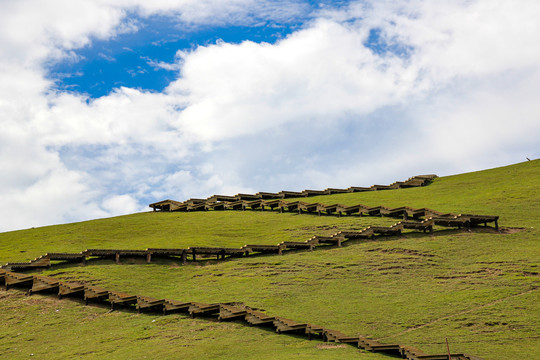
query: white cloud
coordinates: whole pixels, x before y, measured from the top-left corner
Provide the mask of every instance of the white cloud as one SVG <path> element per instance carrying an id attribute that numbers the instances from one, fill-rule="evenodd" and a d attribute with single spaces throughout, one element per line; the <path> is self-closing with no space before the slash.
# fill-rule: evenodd
<path id="1" fill-rule="evenodd" d="M 116 62 L 116 59 L 114 57 L 107 55 L 103 53 L 98 53 L 98 56 L 107 61 L 112 62 Z"/>
<path id="2" fill-rule="evenodd" d="M 321 123 L 331 126 L 357 126 L 361 122 L 373 122 L 372 112 L 388 106 L 401 105 L 403 112 L 393 114 L 402 119 L 391 124 L 402 129 L 402 137 L 386 139 L 382 129 L 372 129 L 380 145 L 381 152 L 394 153 L 401 161 L 393 163 L 405 171 L 419 162 L 428 163 L 437 169 L 444 158 L 447 168 L 442 172 L 471 170 L 483 163 L 494 166 L 523 159 L 516 151 L 517 145 L 527 144 L 527 151 L 539 152 L 534 138 L 539 124 L 537 103 L 533 96 L 540 91 L 536 77 L 540 56 L 540 48 L 537 43 L 540 26 L 535 20 L 540 14 L 540 4 L 530 1 L 521 3 L 480 1 L 437 4 L 421 1 L 410 1 L 396 5 L 392 2 L 376 2 L 373 6 L 353 5 L 345 12 L 335 12 L 274 45 L 245 42 L 239 45 L 219 44 L 200 48 L 183 56 L 182 78 L 169 86 L 170 93 L 188 94 L 189 105 L 180 116 L 184 130 L 214 141 L 238 138 L 243 135 L 267 135 L 269 129 L 304 123 L 303 132 L 325 136 L 312 130 L 310 124 Z M 371 28 L 380 28 L 384 38 L 412 48 L 410 57 L 400 58 L 391 54 L 377 55 L 363 46 Z M 297 142 L 298 132 L 292 132 L 291 136 L 281 136 L 281 142 Z M 234 144 L 236 154 L 248 151 L 241 142 Z M 383 158 L 388 163 L 390 159 L 374 153 L 373 162 Z M 346 165 L 351 161 L 339 159 L 337 164 Z M 247 159 L 238 169 L 249 166 Z M 357 167 L 347 175 L 353 178 Z M 372 147 L 375 140 L 371 139 L 368 147 Z M 399 149 L 408 152 L 405 157 Z"/>
<path id="3" fill-rule="evenodd" d="M 499 165 L 538 156 L 539 106 L 535 95 L 540 93 L 540 47 L 536 44 L 540 28 L 540 4 L 534 1 L 515 2 L 486 0 L 454 2 L 400 1 L 357 2 L 339 10 L 321 10 L 311 22 L 276 44 L 245 42 L 238 44 L 220 43 L 178 53 L 174 65 L 155 61 L 153 65 L 179 71 L 179 78 L 160 94 L 122 87 L 99 99 L 89 99 L 81 95 L 52 91 L 52 83 L 46 79 L 45 62 L 78 55 L 72 50 L 89 45 L 94 38 L 110 39 L 120 33 L 137 31 L 138 23 L 128 15 L 176 17 L 186 25 L 237 23 L 247 25 L 263 20 L 287 21 L 308 11 L 299 1 L 288 7 L 281 3 L 246 0 L 218 1 L 89 1 L 83 2 L 52 0 L 46 4 L 35 1 L 3 2 L 0 6 L 0 131 L 0 194 L 8 205 L 1 211 L 3 230 L 134 212 L 161 198 L 183 198 L 244 191 L 300 190 L 311 187 L 363 185 L 396 180 L 420 172 L 446 173 Z M 372 28 L 379 28 L 382 40 L 411 49 L 408 57 L 376 52 L 364 45 Z"/>
<path id="4" fill-rule="evenodd" d="M 540 14 L 540 6 L 537 1 L 527 0 L 517 3 L 505 0 L 495 0 L 491 1 L 459 1 L 440 4 L 427 1 L 412 1 L 407 9 L 415 17 L 404 17 L 395 13 L 381 15 L 386 23 L 395 22 L 393 26 L 386 27 L 389 34 L 410 45 L 415 49 L 415 59 L 421 67 L 428 71 L 430 76 L 437 80 L 445 80 L 457 76 L 483 76 L 506 70 L 535 65 L 540 55 L 540 48 L 537 44 L 537 37 L 539 33 L 539 26 L 536 20 Z M 383 13 L 388 10 L 379 9 Z"/>
<path id="5" fill-rule="evenodd" d="M 120 215 L 133 213 L 141 210 L 136 199 L 129 195 L 117 195 L 111 197 L 104 200 L 102 206 L 108 213 Z"/>
<path id="6" fill-rule="evenodd" d="M 117 33 L 119 29 L 126 29 L 117 27 L 121 20 L 125 16 L 125 12 L 120 9 L 109 6 L 100 6 L 95 3 L 86 1 L 54 0 L 43 2 L 37 1 L 23 0 L 11 2 L 2 2 L 0 16 L 1 29 L 0 34 L 0 49 L 2 49 L 2 62 L 18 63 L 27 66 L 36 66 L 36 61 L 42 61 L 48 58 L 58 58 L 65 55 L 66 50 L 82 47 L 89 44 L 91 37 L 106 39 Z"/>
<path id="7" fill-rule="evenodd" d="M 538 135 L 540 131 L 540 103 L 535 99 L 540 90 L 540 68 L 535 71 L 505 73 L 476 82 L 454 87 L 452 91 L 436 98 L 433 103 L 423 107 L 423 114 L 418 112 L 417 117 L 422 125 L 422 132 L 428 147 L 444 161 L 456 167 L 467 166 L 467 170 L 474 170 L 478 157 L 482 159 L 486 167 L 512 161 L 512 156 L 517 156 L 517 160 L 524 161 L 527 156 L 535 157 L 529 153 L 532 149 L 538 150 Z"/>
<path id="8" fill-rule="evenodd" d="M 379 58 L 362 45 L 367 36 L 366 29 L 351 29 L 344 25 L 320 19 L 307 29 L 295 33 L 274 45 L 262 43 L 244 42 L 238 45 L 220 44 L 199 48 L 183 57 L 182 78 L 171 84 L 167 91 L 172 94 L 186 94 L 190 104 L 181 114 L 182 128 L 203 138 L 212 140 L 259 132 L 271 127 L 295 121 L 341 117 L 348 113 L 365 114 L 382 106 L 398 103 L 417 91 L 417 69 L 407 66 L 404 61 L 396 57 Z"/>
<path id="9" fill-rule="evenodd" d="M 142 16 L 159 15 L 171 17 L 175 17 L 184 24 L 198 25 L 203 24 L 222 25 L 227 24 L 244 25 L 248 25 L 263 21 L 290 21 L 296 16 L 300 15 L 308 9 L 307 5 L 301 1 L 291 0 L 197 0 L 156 0 L 152 1 L 138 0 L 116 0 L 115 5 L 124 8 L 136 9 Z"/>
<path id="10" fill-rule="evenodd" d="M 157 70 L 162 69 L 169 71 L 180 71 L 182 67 L 183 66 L 179 63 L 175 62 L 173 63 L 169 63 L 161 61 L 157 61 L 150 59 L 147 58 L 146 60 L 148 64 L 152 67 Z"/>

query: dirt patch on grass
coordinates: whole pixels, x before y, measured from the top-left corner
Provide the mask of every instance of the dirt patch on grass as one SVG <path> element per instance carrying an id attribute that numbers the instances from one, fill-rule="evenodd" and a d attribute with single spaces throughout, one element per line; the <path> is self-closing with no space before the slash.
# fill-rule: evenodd
<path id="1" fill-rule="evenodd" d="M 470 276 L 464 275 L 452 275 L 448 276 L 434 276 L 435 279 L 441 279 L 445 280 L 452 279 L 464 278 L 468 278 Z"/>
<path id="2" fill-rule="evenodd" d="M 492 268 L 483 268 L 478 270 L 466 272 L 460 272 L 450 275 L 433 276 L 436 279 L 451 279 L 468 278 L 472 278 L 480 276 L 500 276 L 504 275 L 504 271 L 500 269 Z"/>
<path id="3" fill-rule="evenodd" d="M 498 231 L 502 234 L 512 234 L 521 232 L 526 230 L 525 228 L 517 227 L 504 227 L 506 228 L 502 228 Z"/>
<path id="4" fill-rule="evenodd" d="M 384 253 L 394 253 L 405 254 L 424 257 L 435 257 L 435 255 L 424 252 L 422 252 L 415 250 L 400 248 L 385 249 L 383 248 L 376 248 L 367 250 L 369 252 L 374 252 L 376 251 Z"/>
<path id="5" fill-rule="evenodd" d="M 17 298 L 21 298 L 25 296 L 21 293 L 13 291 L 9 292 L 4 290 L 0 290 L 0 300 L 13 300 Z"/>
<path id="6" fill-rule="evenodd" d="M 47 296 L 39 295 L 36 295 L 32 296 L 26 296 L 24 299 L 25 304 L 32 305 L 38 305 L 42 307 L 43 308 L 54 306 L 58 306 L 62 307 L 64 304 L 64 302 L 56 297 Z"/>
<path id="7" fill-rule="evenodd" d="M 538 272 L 526 271 L 520 271 L 522 272 L 517 272 L 524 276 L 529 276 L 540 277 L 540 274 Z"/>

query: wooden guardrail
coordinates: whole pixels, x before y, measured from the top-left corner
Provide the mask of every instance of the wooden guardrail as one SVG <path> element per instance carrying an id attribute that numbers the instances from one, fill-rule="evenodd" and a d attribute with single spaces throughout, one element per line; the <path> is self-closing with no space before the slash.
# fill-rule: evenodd
<path id="1" fill-rule="evenodd" d="M 82 282 L 67 282 L 50 277 L 35 275 L 22 274 L 0 269 L 0 285 L 4 285 L 6 290 L 12 288 L 27 289 L 30 295 L 35 293 L 50 294 L 55 294 L 60 298 L 70 297 L 82 299 L 87 304 L 109 304 L 112 310 L 128 310 L 140 312 L 169 314 L 174 313 L 183 313 L 193 317 L 212 317 L 222 321 L 236 320 L 241 321 L 247 325 L 271 327 L 279 334 L 292 334 L 305 336 L 311 339 L 318 338 L 328 342 L 345 343 L 368 351 L 386 354 L 412 360 L 448 360 L 448 354 L 434 355 L 425 354 L 421 350 L 398 344 L 385 344 L 360 336 L 350 336 L 328 328 L 307 323 L 299 323 L 293 320 L 277 316 L 270 316 L 260 309 L 249 307 L 240 302 L 218 303 L 207 304 L 198 302 L 163 299 L 125 293 L 101 288 Z M 457 353 L 450 355 L 452 360 L 473 360 L 471 356 L 465 354 Z"/>
<path id="2" fill-rule="evenodd" d="M 361 204 L 348 206 L 338 204 L 328 205 L 317 203 L 312 204 L 300 201 L 289 202 L 282 200 L 289 197 L 303 197 L 344 192 L 373 191 L 427 185 L 436 175 L 413 177 L 404 182 L 397 182 L 387 186 L 375 185 L 369 188 L 353 187 L 346 189 L 305 190 L 301 192 L 292 192 L 245 194 L 230 196 L 215 195 L 207 199 L 192 199 L 182 202 L 167 200 L 149 205 L 156 211 L 261 210 L 268 208 L 272 210 L 316 213 L 320 215 L 346 215 L 399 217 L 405 219 L 388 227 L 380 226 L 371 226 L 359 231 L 340 231 L 328 236 L 314 236 L 304 241 L 284 241 L 276 245 L 258 244 L 245 245 L 239 248 L 211 247 L 189 247 L 185 249 L 148 248 L 144 250 L 114 249 L 88 249 L 78 253 L 47 253 L 29 262 L 9 263 L 0 268 L 0 285 L 4 285 L 6 290 L 13 287 L 28 289 L 28 293 L 56 294 L 60 297 L 82 298 L 87 305 L 93 303 L 109 304 L 112 309 L 131 309 L 139 312 L 184 313 L 192 317 L 217 317 L 220 321 L 239 320 L 250 325 L 272 327 L 277 333 L 304 335 L 310 339 L 319 338 L 328 342 L 346 343 L 368 351 L 378 352 L 411 360 L 449 360 L 449 354 L 430 355 L 411 347 L 398 344 L 385 344 L 360 336 L 349 336 L 338 331 L 307 323 L 298 323 L 293 320 L 267 314 L 260 309 L 252 308 L 241 303 L 218 303 L 208 304 L 196 302 L 161 299 L 104 289 L 81 282 L 66 282 L 50 277 L 18 273 L 12 270 L 29 270 L 50 267 L 61 261 L 86 263 L 87 259 L 96 257 L 113 259 L 119 263 L 121 257 L 145 257 L 150 263 L 153 256 L 180 257 L 185 264 L 190 256 L 193 261 L 215 255 L 219 261 L 229 257 L 247 256 L 253 253 L 269 253 L 282 254 L 287 251 L 301 249 L 311 250 L 315 247 L 326 245 L 341 246 L 343 242 L 353 239 L 372 238 L 376 236 L 398 235 L 407 230 L 433 233 L 434 226 L 466 228 L 493 223 L 498 231 L 498 216 L 465 214 L 444 214 L 428 208 L 415 209 L 410 207 L 388 208 L 383 206 L 369 207 Z M 479 359 L 468 354 L 450 354 L 450 360 L 468 360 Z"/>
<path id="3" fill-rule="evenodd" d="M 88 258 L 97 257 L 115 259 L 118 263 L 121 256 L 133 257 L 142 256 L 150 262 L 153 256 L 179 256 L 185 264 L 189 254 L 193 261 L 197 261 L 197 256 L 216 256 L 218 260 L 236 256 L 246 256 L 252 253 L 269 253 L 282 254 L 286 250 L 304 249 L 311 250 L 315 247 L 327 244 L 339 246 L 350 239 L 372 238 L 376 236 L 397 235 L 407 229 L 414 231 L 432 232 L 437 219 L 429 218 L 421 221 L 402 221 L 387 227 L 379 226 L 371 226 L 359 231 L 340 231 L 328 236 L 314 236 L 302 242 L 284 241 L 276 245 L 257 244 L 244 246 L 239 248 L 209 247 L 190 247 L 186 249 L 174 249 L 150 248 L 143 250 L 109 249 L 88 249 L 79 253 L 47 253 L 27 263 L 9 263 L 0 268 L 0 284 L 4 284 L 6 290 L 12 287 L 27 288 L 29 294 L 38 293 L 55 293 L 60 297 L 75 297 L 82 298 L 87 306 L 90 303 L 109 303 L 112 309 L 135 309 L 139 312 L 160 312 L 164 314 L 179 312 L 188 314 L 192 317 L 199 316 L 217 316 L 219 320 L 241 320 L 250 325 L 273 327 L 277 333 L 306 335 L 309 339 L 318 337 L 325 341 L 351 344 L 367 351 L 378 352 L 411 360 L 448 360 L 448 355 L 429 355 L 417 349 L 398 344 L 384 344 L 359 336 L 348 336 L 338 331 L 307 323 L 298 323 L 293 320 L 268 315 L 263 312 L 240 303 L 221 303 L 207 304 L 196 302 L 159 299 L 109 290 L 89 285 L 83 282 L 66 282 L 50 277 L 18 273 L 9 270 L 30 270 L 54 265 L 51 261 L 86 262 Z M 445 226 L 454 226 L 461 221 L 459 216 L 443 216 Z M 451 354 L 451 360 L 473 360 L 471 356 L 464 354 Z"/>
<path id="4" fill-rule="evenodd" d="M 191 211 L 256 210 L 265 211 L 265 209 L 277 210 L 281 213 L 287 212 L 308 213 L 316 213 L 320 216 L 324 215 L 351 216 L 383 216 L 397 218 L 418 220 L 422 218 L 431 221 L 433 225 L 449 227 L 470 228 L 483 224 L 494 223 L 494 227 L 498 232 L 498 216 L 486 215 L 444 213 L 428 208 L 420 208 L 416 209 L 408 206 L 404 206 L 393 208 L 382 206 L 369 206 L 362 204 L 353 205 L 312 203 L 301 201 L 286 201 L 284 193 L 291 194 L 291 192 L 274 193 L 238 194 L 234 196 L 214 195 L 206 199 L 191 199 L 181 202 L 170 200 L 165 200 L 148 205 L 155 211 L 163 211 L 172 212 Z M 370 191 L 413 186 L 423 186 L 429 183 L 437 175 L 421 175 L 410 178 L 404 182 L 396 182 L 388 186 L 374 185 L 370 188 L 361 188 L 365 191 Z M 307 190 L 295 193 L 295 197 L 310 196 L 343 192 L 354 192 L 356 188 L 345 189 Z"/>
<path id="5" fill-rule="evenodd" d="M 215 211 L 232 210 L 259 210 L 264 211 L 266 207 L 272 210 L 278 209 L 280 213 L 289 212 L 294 212 L 299 214 L 306 213 L 316 213 L 320 216 L 324 215 L 351 216 L 383 216 L 397 218 L 418 220 L 422 218 L 426 220 L 433 220 L 434 225 L 463 228 L 462 227 L 470 228 L 483 224 L 494 223 L 494 227 L 498 232 L 498 216 L 488 215 L 466 214 L 442 213 L 432 209 L 426 208 L 414 208 L 406 206 L 391 208 L 383 206 L 369 206 L 362 204 L 350 205 L 335 204 L 329 205 L 318 203 L 310 203 L 299 201 L 295 201 L 291 202 L 283 200 L 257 200 L 253 201 L 241 200 L 236 201 L 206 202 L 199 203 L 194 206 L 188 204 L 182 203 L 173 211 L 206 211 L 211 210 Z M 171 203 L 163 208 L 171 208 L 172 200 L 165 200 L 160 203 Z M 169 211 L 167 210 L 155 210 L 158 211 Z"/>
<path id="6" fill-rule="evenodd" d="M 276 253 L 280 255 L 286 250 L 305 249 L 311 250 L 315 247 L 328 244 L 340 246 L 345 241 L 352 239 L 365 239 L 372 238 L 378 235 L 396 236 L 407 230 L 432 233 L 435 225 L 445 227 L 470 228 L 479 224 L 493 222 L 498 231 L 498 216 L 463 214 L 444 214 L 426 208 L 416 209 L 405 207 L 389 209 L 379 205 L 375 211 L 368 211 L 374 208 L 367 208 L 367 214 L 373 216 L 384 213 L 391 214 L 397 214 L 399 209 L 406 214 L 410 212 L 414 216 L 421 214 L 427 218 L 416 221 L 404 220 L 387 227 L 381 226 L 369 226 L 359 231 L 339 231 L 329 236 L 316 235 L 304 241 L 284 241 L 276 245 L 260 244 L 247 244 L 239 248 L 215 247 L 190 247 L 182 249 L 172 249 L 150 248 L 142 250 L 124 249 L 87 249 L 78 253 L 47 253 L 27 262 L 16 262 L 8 263 L 0 267 L 9 270 L 25 270 L 39 268 L 47 268 L 51 266 L 51 261 L 61 261 L 86 263 L 87 259 L 92 257 L 111 258 L 120 263 L 120 257 L 144 257 L 150 263 L 153 256 L 176 256 L 181 258 L 183 265 L 188 261 L 188 256 L 195 262 L 200 257 L 216 256 L 216 260 L 223 260 L 227 257 L 247 256 L 252 253 Z M 352 208 L 366 208 L 359 205 Z"/>
<path id="7" fill-rule="evenodd" d="M 205 210 L 205 206 L 216 206 L 216 203 L 228 202 L 232 206 L 242 206 L 242 203 L 235 204 L 235 202 L 242 201 L 270 200 L 282 199 L 296 197 L 294 198 L 308 197 L 322 195 L 329 195 L 341 193 L 346 193 L 370 191 L 378 191 L 405 188 L 424 186 L 429 184 L 434 179 L 438 176 L 430 173 L 429 175 L 420 175 L 414 176 L 404 181 L 398 181 L 388 185 L 373 185 L 370 187 L 351 187 L 344 189 L 328 188 L 324 190 L 304 190 L 300 192 L 290 191 L 281 191 L 277 193 L 261 192 L 254 194 L 238 194 L 233 196 L 221 195 L 213 195 L 205 199 L 200 199 L 194 198 L 181 202 L 173 200 L 164 200 L 148 205 L 155 211 L 178 211 Z"/>

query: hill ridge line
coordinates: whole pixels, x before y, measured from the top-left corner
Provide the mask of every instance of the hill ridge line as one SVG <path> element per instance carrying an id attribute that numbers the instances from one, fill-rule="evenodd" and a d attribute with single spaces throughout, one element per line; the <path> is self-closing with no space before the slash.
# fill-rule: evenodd
<path id="1" fill-rule="evenodd" d="M 159 299 L 107 290 L 89 285 L 82 282 L 64 282 L 51 277 L 31 275 L 9 271 L 4 268 L 33 269 L 51 266 L 51 260 L 79 260 L 84 263 L 89 256 L 107 257 L 113 255 L 118 263 L 120 255 L 135 256 L 145 256 L 149 262 L 152 255 L 181 255 L 184 264 L 189 253 L 196 262 L 196 256 L 213 254 L 224 260 L 226 255 L 233 256 L 240 251 L 243 255 L 253 251 L 262 253 L 271 252 L 282 254 L 283 250 L 306 248 L 310 250 L 321 244 L 333 244 L 340 246 L 345 241 L 357 238 L 373 238 L 377 235 L 399 235 L 405 228 L 433 232 L 434 219 L 430 218 L 419 222 L 402 221 L 388 227 L 376 226 L 369 226 L 360 231 L 339 231 L 330 236 L 314 236 L 303 242 L 284 241 L 276 245 L 246 245 L 238 249 L 233 248 L 191 247 L 184 249 L 113 250 L 109 249 L 88 249 L 79 253 L 48 253 L 27 263 L 9 263 L 0 269 L 0 281 L 4 282 L 6 290 L 11 286 L 27 286 L 29 293 L 58 291 L 60 297 L 76 294 L 83 296 L 86 304 L 92 300 L 110 303 L 113 310 L 115 306 L 135 307 L 138 311 L 144 310 L 155 311 L 160 309 L 165 313 L 173 311 L 187 312 L 193 317 L 200 315 L 218 315 L 218 320 L 243 320 L 252 325 L 262 325 L 273 326 L 278 333 L 289 333 L 306 335 L 310 338 L 317 336 L 328 342 L 350 343 L 364 350 L 402 357 L 411 360 L 448 360 L 448 355 L 429 355 L 416 348 L 399 344 L 383 344 L 375 340 L 368 339 L 360 335 L 356 337 L 346 335 L 338 331 L 306 323 L 298 323 L 293 320 L 280 317 L 273 317 L 240 303 L 221 303 L 207 304 L 196 302 L 180 302 L 175 300 Z M 451 354 L 451 359 L 472 360 L 475 358 L 465 354 Z M 452 223 L 447 221 L 443 225 L 448 226 Z"/>
<path id="2" fill-rule="evenodd" d="M 212 210 L 241 210 L 251 209 L 278 208 L 280 212 L 293 211 L 330 215 L 335 214 L 401 217 L 405 219 L 388 227 L 382 226 L 369 226 L 359 231 L 339 231 L 329 236 L 316 235 L 305 241 L 283 241 L 276 245 L 245 245 L 239 248 L 209 247 L 189 247 L 185 249 L 170 249 L 148 248 L 144 250 L 96 249 L 89 249 L 76 253 L 47 253 L 26 263 L 8 263 L 0 268 L 0 283 L 4 283 L 6 290 L 11 286 L 28 288 L 28 294 L 39 292 L 48 293 L 57 292 L 59 297 L 66 296 L 83 297 L 85 302 L 108 303 L 114 311 L 115 307 L 133 308 L 140 312 L 145 311 L 169 313 L 174 312 L 188 313 L 191 317 L 200 316 L 218 316 L 218 320 L 242 320 L 250 325 L 271 326 L 279 333 L 307 335 L 310 340 L 313 336 L 319 337 L 326 341 L 352 344 L 362 349 L 413 360 L 449 360 L 448 355 L 429 355 L 413 347 L 397 344 L 386 344 L 360 336 L 348 336 L 338 331 L 306 323 L 298 323 L 293 320 L 275 316 L 269 316 L 258 309 L 252 308 L 241 303 L 218 303 L 208 304 L 196 302 L 184 302 L 166 299 L 160 299 L 108 290 L 90 285 L 83 282 L 65 282 L 55 278 L 14 272 L 13 269 L 25 270 L 52 267 L 51 260 L 79 261 L 86 263 L 87 257 L 114 257 L 118 263 L 121 256 L 145 256 L 149 263 L 152 256 L 181 256 L 183 264 L 187 262 L 187 255 L 191 255 L 194 262 L 198 256 L 216 256 L 223 261 L 226 257 L 247 256 L 250 252 L 282 254 L 284 250 L 310 249 L 323 244 L 340 245 L 344 242 L 353 239 L 364 239 L 387 235 L 401 235 L 403 230 L 409 230 L 433 233 L 433 226 L 454 227 L 470 229 L 481 224 L 493 223 L 498 231 L 498 216 L 485 215 L 441 213 L 427 208 L 416 209 L 409 207 L 389 208 L 382 206 L 370 207 L 360 204 L 354 206 L 314 204 L 299 201 L 287 202 L 282 199 L 265 200 L 261 198 L 249 200 L 245 197 L 262 195 L 258 193 L 254 195 L 237 194 L 243 198 L 236 200 L 215 195 L 211 198 L 216 201 L 193 199 L 180 203 L 169 200 L 152 204 L 155 211 L 176 211 L 209 210 L 208 206 L 213 206 Z M 470 355 L 458 353 L 451 355 L 450 359 L 467 360 L 479 359 Z M 163 202 L 168 202 L 169 207 L 164 206 Z M 415 221 L 407 220 L 411 215 Z M 174 208 L 170 204 L 182 206 Z"/>

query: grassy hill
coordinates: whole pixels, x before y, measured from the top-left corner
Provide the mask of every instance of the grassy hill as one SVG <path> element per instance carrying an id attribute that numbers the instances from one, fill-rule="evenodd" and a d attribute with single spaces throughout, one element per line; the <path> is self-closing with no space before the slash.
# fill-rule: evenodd
<path id="1" fill-rule="evenodd" d="M 64 266 L 43 272 L 64 279 L 84 280 L 107 288 L 136 294 L 190 301 L 211 302 L 241 301 L 248 305 L 265 309 L 267 313 L 325 326 L 353 335 L 360 334 L 385 342 L 411 345 L 431 353 L 444 353 L 446 337 L 453 352 L 464 352 L 488 359 L 534 359 L 540 346 L 539 294 L 540 226 L 540 160 L 500 168 L 440 178 L 427 187 L 312 197 L 309 202 L 396 206 L 428 207 L 444 212 L 500 215 L 501 233 L 479 227 L 473 231 L 439 230 L 432 236 L 412 233 L 370 241 L 348 242 L 345 247 L 293 253 L 282 256 L 262 256 L 182 266 L 176 261 L 162 260 L 149 264 L 127 259 L 120 266 L 106 261 L 94 261 L 85 266 Z M 165 317 L 118 312 L 38 295 L 26 297 L 16 290 L 0 291 L 0 319 L 4 325 L 0 331 L 0 353 L 10 358 L 26 358 L 32 353 L 39 357 L 56 358 L 74 357 L 145 358 L 202 358 L 339 358 L 384 359 L 389 357 L 364 352 L 349 346 L 330 345 L 244 326 L 238 323 L 221 323 L 175 315 Z M 212 211 L 187 213 L 143 213 L 113 218 L 4 233 L 0 234 L 0 263 L 29 260 L 46 252 L 79 251 L 89 248 L 143 249 L 149 247 L 225 246 L 237 247 L 248 243 L 275 244 L 284 240 L 303 240 L 315 234 L 322 235 L 345 229 L 360 229 L 370 225 L 391 225 L 396 219 L 369 217 L 341 217 L 302 215 L 252 211 Z"/>

